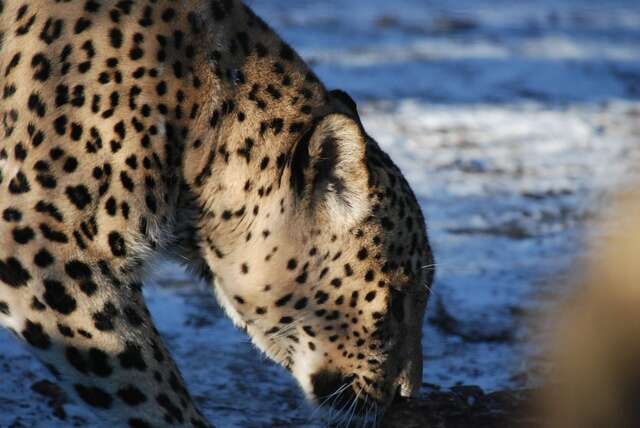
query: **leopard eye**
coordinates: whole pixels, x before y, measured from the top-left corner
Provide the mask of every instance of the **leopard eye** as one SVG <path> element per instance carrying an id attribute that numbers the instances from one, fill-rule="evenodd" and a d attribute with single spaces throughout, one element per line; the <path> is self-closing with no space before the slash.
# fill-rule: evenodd
<path id="1" fill-rule="evenodd" d="M 404 309 L 404 299 L 405 295 L 399 291 L 393 290 L 391 291 L 390 310 L 397 321 L 402 322 L 404 321 L 405 312 Z"/>

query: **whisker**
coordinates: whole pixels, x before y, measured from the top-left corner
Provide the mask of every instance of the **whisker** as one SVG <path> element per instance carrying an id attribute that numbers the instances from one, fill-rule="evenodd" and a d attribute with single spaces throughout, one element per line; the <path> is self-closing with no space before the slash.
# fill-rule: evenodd
<path id="1" fill-rule="evenodd" d="M 351 406 L 351 412 L 350 410 L 351 415 L 348 420 L 346 426 L 347 427 L 349 427 L 353 418 L 354 417 L 357 410 L 358 402 L 359 397 L 363 390 L 361 387 L 355 397 Z"/>
<path id="2" fill-rule="evenodd" d="M 378 426 L 378 419 L 379 413 L 380 413 L 376 402 L 373 403 L 374 417 L 374 421 L 373 428 L 377 428 Z"/>
<path id="3" fill-rule="evenodd" d="M 435 271 L 437 267 L 439 271 L 445 270 L 443 271 L 460 272 L 475 272 L 475 270 L 467 267 L 461 267 L 452 263 L 441 263 L 437 262 L 439 263 L 434 263 L 422 266 L 419 270 L 426 270 Z"/>
<path id="4" fill-rule="evenodd" d="M 280 331 L 271 336 L 272 339 L 278 339 L 287 335 L 294 329 L 297 325 L 306 321 L 313 315 L 311 310 L 303 313 L 293 321 L 280 327 Z"/>
<path id="5" fill-rule="evenodd" d="M 333 419 L 335 420 L 334 423 L 336 423 L 341 424 L 344 417 L 344 413 L 346 409 L 350 402 L 346 402 L 343 406 L 338 409 L 334 409 L 336 414 Z M 352 387 L 353 383 L 352 381 L 349 385 L 349 387 Z M 339 397 L 335 397 L 334 400 L 338 398 Z M 334 408 L 333 404 L 331 408 Z"/>
<path id="6" fill-rule="evenodd" d="M 322 410 L 327 410 L 330 414 L 331 412 L 331 408 L 330 406 L 328 410 L 324 408 L 325 404 L 327 404 L 328 401 L 333 399 L 334 402 L 337 397 L 340 393 L 341 393 L 346 389 L 352 385 L 348 383 L 342 386 L 337 390 L 333 393 L 323 399 L 323 400 L 316 408 L 312 413 L 310 417 L 310 419 L 314 419 L 313 418 L 316 414 L 317 413 Z M 331 421 L 331 416 L 329 418 Z"/>

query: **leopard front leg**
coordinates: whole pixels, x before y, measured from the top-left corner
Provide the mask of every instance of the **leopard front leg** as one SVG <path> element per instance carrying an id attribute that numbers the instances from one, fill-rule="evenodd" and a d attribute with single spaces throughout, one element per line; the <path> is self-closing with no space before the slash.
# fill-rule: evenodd
<path id="1" fill-rule="evenodd" d="M 62 257 L 54 252 L 45 242 L 32 254 L 19 247 L 5 246 L 0 252 L 0 323 L 14 332 L 17 337 L 25 341 L 36 355 L 54 374 L 66 390 L 96 411 L 107 426 L 140 428 L 173 426 L 210 427 L 195 406 L 170 355 L 166 350 L 149 314 L 142 296 L 140 283 L 132 281 L 130 274 L 124 275 L 107 259 Z"/>

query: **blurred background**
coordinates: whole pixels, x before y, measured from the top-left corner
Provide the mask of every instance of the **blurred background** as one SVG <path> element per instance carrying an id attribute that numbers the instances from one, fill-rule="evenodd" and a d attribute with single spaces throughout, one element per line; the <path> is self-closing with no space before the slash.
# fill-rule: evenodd
<path id="1" fill-rule="evenodd" d="M 553 326 L 531 327 L 530 319 L 547 311 L 567 293 L 566 283 L 575 261 L 582 257 L 586 241 L 597 231 L 598 218 L 614 193 L 640 174 L 640 3 L 636 0 L 603 1 L 531 0 L 526 1 L 486 0 L 429 1 L 423 0 L 256 0 L 247 2 L 309 62 L 328 87 L 346 90 L 357 100 L 364 125 L 405 172 L 425 212 L 437 262 L 437 277 L 424 329 L 425 390 L 459 384 L 478 385 L 487 391 L 535 385 L 546 372 L 545 339 Z M 174 264 L 161 262 L 145 290 L 153 314 L 202 409 L 220 427 L 321 427 L 304 403 L 296 385 L 285 372 L 258 355 L 244 335 L 231 326 L 205 288 Z M 82 408 L 66 405 L 67 422 L 55 418 L 47 401 L 25 387 L 48 377 L 47 373 L 4 331 L 0 331 L 0 427 L 58 427 L 87 425 Z"/>

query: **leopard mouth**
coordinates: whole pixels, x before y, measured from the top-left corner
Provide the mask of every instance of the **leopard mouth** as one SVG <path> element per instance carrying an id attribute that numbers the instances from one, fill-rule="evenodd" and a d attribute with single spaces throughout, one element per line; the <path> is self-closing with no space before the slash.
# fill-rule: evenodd
<path id="1" fill-rule="evenodd" d="M 359 386 L 356 381 L 356 375 L 345 376 L 337 372 L 323 370 L 311 376 L 311 383 L 313 387 L 313 401 L 317 407 L 316 411 L 320 411 L 328 420 L 329 426 L 362 427 L 375 427 L 388 406 L 390 402 L 383 403 L 368 393 L 365 387 Z"/>

